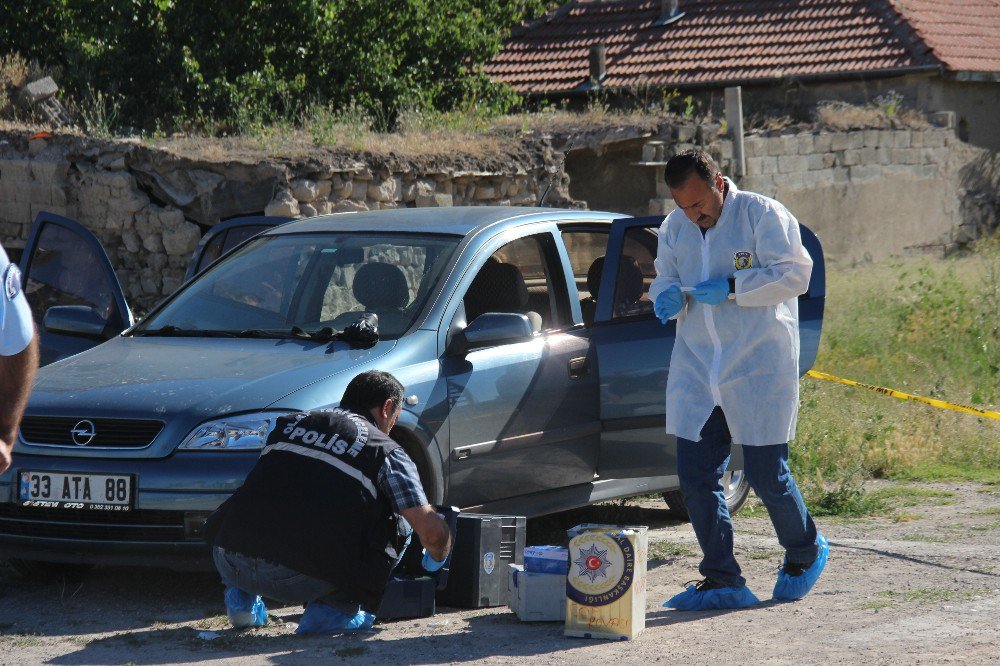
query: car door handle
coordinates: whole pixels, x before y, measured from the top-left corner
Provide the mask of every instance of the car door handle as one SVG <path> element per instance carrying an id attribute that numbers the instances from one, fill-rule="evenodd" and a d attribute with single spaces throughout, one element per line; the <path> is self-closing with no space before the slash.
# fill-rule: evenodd
<path id="1" fill-rule="evenodd" d="M 589 375 L 589 364 L 586 357 L 578 357 L 572 359 L 568 362 L 569 374 L 570 379 L 579 379 Z"/>

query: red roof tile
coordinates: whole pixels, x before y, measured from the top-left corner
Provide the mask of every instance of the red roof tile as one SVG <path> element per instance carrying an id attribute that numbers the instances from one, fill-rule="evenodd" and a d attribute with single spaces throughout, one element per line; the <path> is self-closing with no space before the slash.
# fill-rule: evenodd
<path id="1" fill-rule="evenodd" d="M 601 85 L 606 88 L 626 88 L 647 85 L 685 86 L 758 81 L 791 76 L 830 76 L 939 65 L 953 71 L 1000 72 L 1000 0 L 680 0 L 678 10 L 685 13 L 677 22 L 656 26 L 661 10 L 661 0 L 578 0 L 513 36 L 485 69 L 487 74 L 523 93 L 569 91 L 585 85 L 589 79 L 589 52 L 592 45 L 605 43 L 607 74 Z"/>
<path id="2" fill-rule="evenodd" d="M 907 0 L 903 2 L 892 0 L 892 3 L 950 71 L 1000 73 L 1000 0 Z"/>

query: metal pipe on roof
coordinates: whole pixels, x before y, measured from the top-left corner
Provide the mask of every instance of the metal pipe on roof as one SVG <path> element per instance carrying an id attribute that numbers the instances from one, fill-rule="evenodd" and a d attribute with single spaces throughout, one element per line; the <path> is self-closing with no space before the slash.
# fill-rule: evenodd
<path id="1" fill-rule="evenodd" d="M 591 45 L 589 54 L 590 68 L 590 78 L 592 82 L 597 83 L 601 82 L 606 77 L 606 45 L 602 42 Z"/>
<path id="2" fill-rule="evenodd" d="M 679 4 L 678 0 L 661 0 L 661 9 L 659 18 L 654 23 L 655 26 L 663 26 L 675 22 L 684 16 L 684 12 L 679 11 Z"/>

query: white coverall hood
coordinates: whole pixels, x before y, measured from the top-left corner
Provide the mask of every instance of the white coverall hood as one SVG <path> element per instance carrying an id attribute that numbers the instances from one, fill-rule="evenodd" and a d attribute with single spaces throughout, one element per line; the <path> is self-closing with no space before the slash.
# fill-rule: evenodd
<path id="1" fill-rule="evenodd" d="M 735 276 L 736 296 L 714 306 L 699 303 L 686 294 L 685 305 L 677 315 L 677 333 L 670 364 L 666 393 L 666 432 L 698 442 L 701 430 L 716 404 L 722 407 L 735 443 L 746 445 L 780 445 L 794 438 L 797 419 L 799 376 L 798 296 L 807 291 L 813 262 L 802 244 L 798 222 L 781 203 L 758 194 L 741 191 L 727 178 L 728 190 L 719 221 L 704 234 L 679 208 L 667 215 L 658 232 L 657 276 L 648 290 L 651 302 L 670 286 L 692 287 L 704 280 Z"/>

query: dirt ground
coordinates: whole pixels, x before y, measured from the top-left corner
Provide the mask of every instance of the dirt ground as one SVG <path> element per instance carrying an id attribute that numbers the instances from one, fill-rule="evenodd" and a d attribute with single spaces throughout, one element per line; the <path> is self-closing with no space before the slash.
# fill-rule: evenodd
<path id="1" fill-rule="evenodd" d="M 440 608 L 434 617 L 384 623 L 365 636 L 299 637 L 292 635 L 302 608 L 271 608 L 272 624 L 262 629 L 239 631 L 228 629 L 222 612 L 221 587 L 214 575 L 143 569 L 97 569 L 78 582 L 41 583 L 24 580 L 8 568 L 0 568 L 0 664 L 160 664 L 307 663 L 315 660 L 366 663 L 600 663 L 679 662 L 693 664 L 738 663 L 910 664 L 915 663 L 995 663 L 1000 639 L 1000 487 L 971 484 L 919 484 L 911 497 L 905 490 L 893 517 L 818 520 L 831 545 L 828 568 L 810 595 L 795 603 L 768 601 L 781 555 L 769 523 L 758 508 L 736 517 L 738 554 L 751 587 L 764 602 L 747 610 L 684 613 L 662 608 L 661 603 L 697 575 L 698 548 L 689 525 L 667 519 L 660 503 L 649 499 L 612 507 L 600 507 L 529 521 L 529 545 L 586 519 L 605 520 L 610 510 L 624 522 L 651 526 L 646 631 L 632 643 L 564 638 L 561 623 L 521 623 L 507 608 L 463 609 Z"/>

